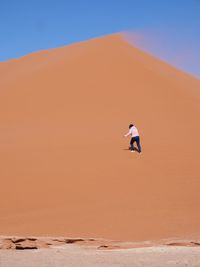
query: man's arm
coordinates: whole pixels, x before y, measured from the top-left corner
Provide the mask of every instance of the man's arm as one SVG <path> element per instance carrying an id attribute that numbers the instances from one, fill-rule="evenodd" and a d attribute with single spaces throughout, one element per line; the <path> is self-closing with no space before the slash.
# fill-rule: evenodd
<path id="1" fill-rule="evenodd" d="M 131 131 L 130 129 L 128 133 L 123 136 L 126 137 L 130 135 L 131 135 Z"/>

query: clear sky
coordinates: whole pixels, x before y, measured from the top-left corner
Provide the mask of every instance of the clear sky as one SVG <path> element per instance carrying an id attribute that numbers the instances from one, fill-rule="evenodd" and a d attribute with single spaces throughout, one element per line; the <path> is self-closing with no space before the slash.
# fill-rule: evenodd
<path id="1" fill-rule="evenodd" d="M 200 0 L 0 0 L 0 61 L 4 61 L 13 58 L 19 57 L 35 51 L 62 46 L 99 36 L 116 32 L 131 30 L 143 36 L 137 45 L 150 52 L 182 69 L 200 77 Z"/>

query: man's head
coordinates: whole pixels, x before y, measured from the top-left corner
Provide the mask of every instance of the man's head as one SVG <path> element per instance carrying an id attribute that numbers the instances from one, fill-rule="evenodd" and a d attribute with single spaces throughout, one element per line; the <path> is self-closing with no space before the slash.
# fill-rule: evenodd
<path id="1" fill-rule="evenodd" d="M 135 125 L 131 124 L 129 125 L 129 129 L 133 127 Z"/>

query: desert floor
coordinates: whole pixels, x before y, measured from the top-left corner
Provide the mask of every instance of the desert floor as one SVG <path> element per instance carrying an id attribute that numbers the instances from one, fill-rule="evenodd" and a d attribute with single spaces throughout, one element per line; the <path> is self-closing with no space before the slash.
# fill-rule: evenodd
<path id="1" fill-rule="evenodd" d="M 65 245 L 65 246 L 49 249 L 44 249 L 24 251 L 4 250 L 0 251 L 0 267 L 7 267 L 13 266 L 18 267 L 32 266 L 36 267 L 38 266 L 49 267 L 54 266 L 59 267 L 63 266 L 74 267 L 91 267 L 112 267 L 121 266 L 140 267 L 144 266 L 153 267 L 174 267 L 172 266 L 181 267 L 200 267 L 200 248 L 196 247 L 152 247 L 128 249 L 106 250 L 99 250 L 92 248 L 82 247 L 75 245 Z"/>

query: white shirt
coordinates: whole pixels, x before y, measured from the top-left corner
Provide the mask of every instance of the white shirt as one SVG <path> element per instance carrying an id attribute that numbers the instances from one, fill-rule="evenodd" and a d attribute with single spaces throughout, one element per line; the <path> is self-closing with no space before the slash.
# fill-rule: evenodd
<path id="1" fill-rule="evenodd" d="M 134 126 L 132 126 L 129 131 L 126 135 L 126 136 L 131 135 L 131 137 L 135 137 L 140 135 L 139 134 L 138 129 Z"/>

